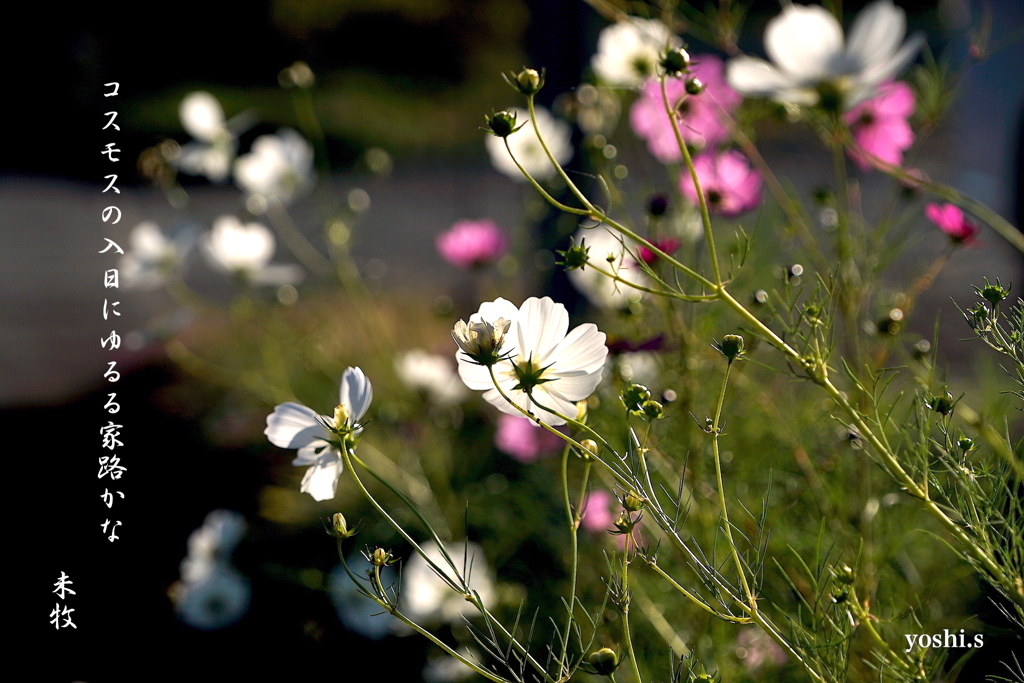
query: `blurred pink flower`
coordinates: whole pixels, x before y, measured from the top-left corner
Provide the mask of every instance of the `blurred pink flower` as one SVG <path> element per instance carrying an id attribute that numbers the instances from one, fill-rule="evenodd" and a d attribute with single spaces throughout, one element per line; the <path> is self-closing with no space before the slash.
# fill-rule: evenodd
<path id="1" fill-rule="evenodd" d="M 502 413 L 498 419 L 498 425 L 495 437 L 495 444 L 499 450 L 509 455 L 519 462 L 525 464 L 531 463 L 544 456 L 553 453 L 562 445 L 562 439 L 543 428 L 535 426 L 528 418 Z"/>
<path id="2" fill-rule="evenodd" d="M 670 255 L 679 247 L 679 240 L 672 238 L 664 238 L 662 239 L 655 239 L 649 240 L 653 245 L 663 252 Z M 644 263 L 651 265 L 658 260 L 658 255 L 650 249 L 644 246 L 637 247 L 637 254 Z"/>
<path id="3" fill-rule="evenodd" d="M 952 204 L 941 205 L 934 203 L 928 203 L 925 208 L 925 215 L 946 234 L 956 244 L 969 244 L 973 243 L 979 230 L 978 226 L 966 218 L 961 209 Z"/>
<path id="4" fill-rule="evenodd" d="M 904 151 L 913 144 L 914 136 L 908 121 L 915 109 L 915 96 L 910 87 L 901 80 L 882 85 L 877 96 L 858 105 L 844 116 L 859 148 L 883 161 L 893 165 L 901 165 Z M 856 148 L 851 148 L 848 154 L 862 170 L 869 170 L 872 166 L 870 159 Z"/>
<path id="5" fill-rule="evenodd" d="M 581 514 L 581 526 L 588 531 L 598 533 L 605 532 L 613 528 L 613 516 L 611 507 L 614 498 L 608 491 L 601 489 L 595 489 L 585 497 Z"/>
<path id="6" fill-rule="evenodd" d="M 789 659 L 786 653 L 761 627 L 754 627 L 743 629 L 737 639 L 737 654 L 743 661 L 744 668 L 750 671 L 755 670 L 766 664 L 779 667 Z"/>
<path id="7" fill-rule="evenodd" d="M 466 220 L 457 222 L 447 231 L 437 236 L 436 247 L 443 258 L 456 267 L 467 269 L 487 265 L 499 259 L 507 250 L 507 238 L 495 222 L 489 219 L 483 219 L 478 221 Z"/>
<path id="8" fill-rule="evenodd" d="M 703 154 L 693 162 L 707 201 L 709 212 L 732 218 L 755 208 L 761 201 L 761 179 L 756 170 L 752 168 L 742 154 L 734 150 L 729 150 L 720 154 Z M 684 170 L 680 178 L 680 189 L 692 203 L 698 204 L 698 198 L 691 175 Z"/>
<path id="9" fill-rule="evenodd" d="M 723 61 L 712 55 L 694 55 L 692 72 L 705 86 L 705 90 L 698 95 L 685 97 L 679 108 L 680 132 L 685 141 L 701 149 L 711 148 L 728 138 L 728 131 L 719 118 L 719 109 L 731 113 L 743 98 L 725 82 Z M 635 133 L 646 141 L 650 152 L 662 163 L 678 162 L 682 157 L 669 119 L 665 112 L 658 79 L 649 79 L 642 88 L 641 95 L 630 110 L 630 123 Z M 670 102 L 675 103 L 685 93 L 685 82 L 678 78 L 671 78 L 666 81 L 666 91 Z"/>

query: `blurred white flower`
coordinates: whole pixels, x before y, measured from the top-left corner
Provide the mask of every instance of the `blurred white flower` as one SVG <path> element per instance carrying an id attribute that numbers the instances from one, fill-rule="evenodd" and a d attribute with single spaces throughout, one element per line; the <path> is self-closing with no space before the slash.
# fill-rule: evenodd
<path id="1" fill-rule="evenodd" d="M 558 173 L 541 146 L 527 110 L 516 108 L 508 111 L 514 112 L 518 126 L 523 126 L 505 139 L 489 134 L 485 138 L 486 147 L 494 167 L 517 182 L 526 180 L 505 146 L 506 139 L 514 157 L 532 177 L 538 180 L 545 180 L 554 177 Z M 542 107 L 535 107 L 537 128 L 551 152 L 560 165 L 572 160 L 573 152 L 571 141 L 571 130 L 568 124 L 555 118 Z"/>
<path id="2" fill-rule="evenodd" d="M 235 140 L 227 125 L 223 109 L 217 99 L 208 92 L 198 91 L 189 94 L 182 101 L 179 107 L 179 117 L 183 127 L 195 140 L 182 146 L 181 153 L 176 162 L 179 170 L 192 175 L 203 175 L 213 182 L 223 182 L 228 176 L 235 153 Z"/>
<path id="3" fill-rule="evenodd" d="M 275 197 L 285 205 L 311 188 L 314 182 L 313 165 L 313 150 L 309 143 L 296 131 L 289 129 L 281 129 L 274 135 L 264 135 L 255 140 L 249 153 L 241 156 L 235 161 L 234 174 L 236 182 L 242 189 L 251 194 Z"/>
<path id="4" fill-rule="evenodd" d="M 628 282 L 647 287 L 647 277 L 636 262 L 626 251 L 624 244 L 610 228 L 600 225 L 595 228 L 580 229 L 573 238 L 574 245 L 584 244 L 588 250 L 588 261 L 607 271 L 614 273 Z M 584 294 L 593 305 L 604 308 L 619 309 L 626 307 L 631 301 L 638 301 L 644 293 L 623 283 L 617 282 L 589 266 L 584 268 L 570 270 L 567 274 L 570 281 L 577 290 Z"/>
<path id="5" fill-rule="evenodd" d="M 670 46 L 679 47 L 682 43 L 662 21 L 655 19 L 630 18 L 609 26 L 602 30 L 598 40 L 597 53 L 592 57 L 591 64 L 593 71 L 603 83 L 613 87 L 632 88 L 640 86 L 648 78 L 656 75 L 662 53 Z"/>
<path id="6" fill-rule="evenodd" d="M 208 569 L 210 563 L 228 563 L 232 553 L 244 534 L 247 527 L 244 517 L 240 513 L 228 510 L 219 509 L 211 512 L 207 515 L 202 526 L 191 533 L 188 540 L 188 555 L 181 564 L 181 573 L 183 581 L 190 582 L 200 579 Z"/>
<path id="7" fill-rule="evenodd" d="M 378 640 L 393 633 L 396 625 L 401 623 L 388 614 L 374 601 L 359 592 L 356 585 L 346 571 L 343 565 L 338 564 L 328 578 L 328 590 L 339 618 L 346 628 L 373 640 Z M 364 578 L 372 566 L 360 552 L 353 552 L 346 559 L 349 569 L 356 577 Z M 383 584 L 388 587 L 394 579 L 393 569 L 385 567 L 381 569 Z"/>
<path id="8" fill-rule="evenodd" d="M 459 621 L 462 616 L 468 617 L 478 613 L 475 607 L 437 575 L 425 559 L 416 552 L 403 568 L 400 596 L 402 612 L 415 622 L 452 623 Z M 496 598 L 493 576 L 481 548 L 473 543 L 451 543 L 445 547 L 460 573 L 465 572 L 471 590 L 477 593 L 485 607 L 492 608 Z M 458 585 L 455 574 L 444 559 L 436 543 L 432 541 L 420 545 L 426 556 L 444 571 L 445 576 Z"/>
<path id="9" fill-rule="evenodd" d="M 618 355 L 618 370 L 623 379 L 629 382 L 638 383 L 653 388 L 662 379 L 662 372 L 659 353 L 651 351 L 626 351 Z"/>
<path id="10" fill-rule="evenodd" d="M 829 11 L 818 5 L 786 5 L 782 13 L 769 22 L 764 35 L 765 49 L 773 64 L 757 58 L 740 57 L 729 62 L 727 75 L 730 86 L 741 93 L 755 97 L 769 97 L 782 102 L 803 105 L 822 104 L 826 107 L 848 109 L 874 96 L 878 86 L 899 74 L 912 62 L 923 42 L 923 36 L 917 34 L 903 41 L 906 29 L 905 12 L 888 0 L 879 0 L 864 8 L 856 19 L 845 47 L 842 27 Z"/>
<path id="11" fill-rule="evenodd" d="M 183 232 L 175 241 L 164 236 L 157 224 L 148 221 L 138 224 L 129 234 L 129 250 L 120 258 L 118 267 L 120 286 L 127 288 L 152 289 L 163 284 L 167 275 L 174 270 L 181 267 L 192 238 Z"/>
<path id="12" fill-rule="evenodd" d="M 205 564 L 205 570 L 199 579 L 187 582 L 181 581 L 172 588 L 172 593 L 180 618 L 188 625 L 201 630 L 215 630 L 236 623 L 247 611 L 250 599 L 250 588 L 247 579 L 229 565 L 215 562 Z"/>
<path id="13" fill-rule="evenodd" d="M 592 323 L 583 324 L 568 332 L 569 317 L 565 306 L 545 297 L 527 299 L 520 308 L 503 298 L 482 304 L 478 312 L 470 317 L 470 324 L 481 321 L 492 322 L 500 318 L 512 322 L 497 353 L 508 357 L 493 365 L 494 378 L 505 395 L 523 409 L 531 411 L 543 422 L 550 425 L 563 425 L 566 420 L 548 411 L 553 410 L 573 418 L 578 412 L 575 403 L 590 396 L 600 382 L 608 350 L 605 344 L 606 336 Z M 457 355 L 460 376 L 470 389 L 484 391 L 483 398 L 503 412 L 521 416 L 520 411 L 503 397 L 492 381 L 488 368 L 475 363 L 461 350 Z"/>
<path id="14" fill-rule="evenodd" d="M 203 526 L 193 531 L 188 540 L 189 553 L 180 566 L 181 580 L 173 585 L 170 592 L 181 619 L 190 626 L 204 630 L 219 629 L 237 622 L 247 611 L 250 598 L 249 582 L 231 566 L 230 556 L 246 529 L 244 517 L 235 511 L 214 510 L 205 517 Z"/>
<path id="15" fill-rule="evenodd" d="M 309 493 L 317 502 L 334 498 L 343 466 L 341 451 L 344 441 L 350 448 L 361 431 L 359 423 L 372 401 L 372 385 L 359 367 L 348 367 L 343 374 L 340 389 L 340 404 L 335 408 L 333 417 L 318 414 L 306 406 L 291 402 L 279 404 L 267 418 L 264 433 L 272 444 L 282 448 L 298 449 L 297 457 L 291 463 L 296 466 L 309 466 L 302 480 L 300 492 Z"/>
<path id="16" fill-rule="evenodd" d="M 474 675 L 474 670 L 455 657 L 447 656 L 440 656 L 430 659 L 424 667 L 422 675 L 424 683 L 451 683 L 467 679 Z M 459 649 L 459 654 L 471 661 L 479 662 L 478 654 L 467 647 Z"/>
<path id="17" fill-rule="evenodd" d="M 275 240 L 271 231 L 264 225 L 256 222 L 244 224 L 235 216 L 225 215 L 216 220 L 211 231 L 203 236 L 203 245 L 211 265 L 218 269 L 257 284 L 294 284 L 302 280 L 303 274 L 301 268 L 292 264 L 269 264 L 275 250 Z"/>
<path id="18" fill-rule="evenodd" d="M 421 349 L 414 349 L 398 355 L 395 360 L 395 369 L 401 381 L 412 390 L 425 392 L 431 400 L 440 405 L 456 404 L 467 396 L 466 389 L 452 366 L 449 358 L 427 352 Z"/>

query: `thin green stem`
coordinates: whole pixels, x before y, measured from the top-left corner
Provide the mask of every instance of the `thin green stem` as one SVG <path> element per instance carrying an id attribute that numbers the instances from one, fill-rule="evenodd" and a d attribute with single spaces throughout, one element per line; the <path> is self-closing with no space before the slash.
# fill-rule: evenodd
<path id="1" fill-rule="evenodd" d="M 747 601 L 753 611 L 757 611 L 756 599 L 752 593 L 747 580 L 745 567 L 740 559 L 733 535 L 728 513 L 723 482 L 719 443 L 721 428 L 720 421 L 732 364 L 731 360 L 728 365 L 722 382 L 711 430 L 712 438 L 712 448 L 715 465 L 718 494 L 723 523 L 729 548 Z"/>
<path id="2" fill-rule="evenodd" d="M 662 74 L 660 78 L 660 88 L 665 112 L 669 119 L 685 165 L 689 172 L 694 185 L 695 192 L 698 198 L 699 207 L 715 281 L 715 285 L 722 286 L 722 279 L 710 217 L 706 198 L 688 148 L 683 139 L 674 107 L 670 102 L 667 94 L 666 81 L 666 74 Z"/>

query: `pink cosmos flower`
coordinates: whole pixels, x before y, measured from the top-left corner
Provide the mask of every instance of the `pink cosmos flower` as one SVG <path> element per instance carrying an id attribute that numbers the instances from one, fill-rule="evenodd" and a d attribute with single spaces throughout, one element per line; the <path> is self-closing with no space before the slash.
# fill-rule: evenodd
<path id="1" fill-rule="evenodd" d="M 692 72 L 706 87 L 699 95 L 686 97 L 679 108 L 680 132 L 685 141 L 701 149 L 711 148 L 728 138 L 728 130 L 719 118 L 720 110 L 731 113 L 742 100 L 742 96 L 728 86 L 725 79 L 723 61 L 712 55 L 694 55 Z M 658 79 L 649 79 L 643 87 L 640 98 L 633 104 L 630 113 L 630 123 L 635 133 L 646 141 L 650 152 L 662 163 L 678 162 L 682 157 L 669 119 L 665 112 Z M 685 82 L 678 78 L 671 78 L 666 81 L 666 91 L 670 102 L 676 102 L 685 92 Z"/>
<path id="2" fill-rule="evenodd" d="M 979 228 L 976 224 L 966 218 L 961 209 L 951 204 L 940 205 L 935 203 L 928 203 L 925 208 L 925 215 L 946 234 L 956 244 L 970 244 L 975 241 Z"/>
<path id="3" fill-rule="evenodd" d="M 887 163 L 898 166 L 902 163 L 903 152 L 913 144 L 914 136 L 907 119 L 914 113 L 916 101 L 912 90 L 905 82 L 897 81 L 882 85 L 877 96 L 858 105 L 844 116 L 860 149 L 849 149 L 850 156 L 862 170 L 869 170 L 872 166 L 870 159 L 861 150 Z"/>
<path id="4" fill-rule="evenodd" d="M 585 496 L 581 517 L 581 526 L 588 531 L 598 533 L 605 532 L 613 528 L 613 520 L 612 507 L 613 497 L 608 491 L 601 489 L 595 489 Z"/>
<path id="5" fill-rule="evenodd" d="M 528 418 L 502 413 L 498 419 L 498 425 L 495 437 L 495 444 L 498 449 L 509 455 L 519 462 L 525 464 L 531 463 L 544 456 L 549 455 L 562 446 L 562 439 L 543 428 L 537 427 Z"/>
<path id="6" fill-rule="evenodd" d="M 507 248 L 507 238 L 495 222 L 489 219 L 483 219 L 478 221 L 466 220 L 457 222 L 447 231 L 437 236 L 436 247 L 443 258 L 456 267 L 467 269 L 488 265 L 503 256 Z"/>
<path id="7" fill-rule="evenodd" d="M 755 208 L 761 201 L 761 179 L 756 170 L 752 168 L 742 154 L 734 150 L 729 150 L 720 154 L 706 153 L 695 159 L 694 166 L 707 201 L 709 212 L 716 213 L 728 218 L 735 217 Z M 692 203 L 698 204 L 697 193 L 690 173 L 682 172 L 680 179 L 680 189 Z"/>
<path id="8" fill-rule="evenodd" d="M 679 247 L 679 240 L 671 238 L 649 240 L 652 244 L 663 252 L 670 255 Z M 657 261 L 658 255 L 650 249 L 644 246 L 637 247 L 637 254 L 644 263 L 651 265 Z"/>

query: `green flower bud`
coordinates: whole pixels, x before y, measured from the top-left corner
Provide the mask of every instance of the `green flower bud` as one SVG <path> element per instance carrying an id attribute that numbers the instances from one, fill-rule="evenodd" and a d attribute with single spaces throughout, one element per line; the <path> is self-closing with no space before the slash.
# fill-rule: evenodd
<path id="1" fill-rule="evenodd" d="M 845 586 L 853 585 L 855 581 L 855 573 L 853 569 L 847 565 L 845 564 L 833 568 L 833 576 L 838 583 Z"/>
<path id="2" fill-rule="evenodd" d="M 677 75 L 690 69 L 690 58 L 688 52 L 682 48 L 669 48 L 662 58 L 660 64 L 669 75 Z"/>
<path id="3" fill-rule="evenodd" d="M 629 512 L 636 512 L 641 510 L 645 506 L 647 501 L 634 491 L 630 491 L 620 498 L 620 502 L 625 510 Z"/>
<path id="4" fill-rule="evenodd" d="M 384 550 L 383 548 L 377 547 L 372 553 L 369 559 L 372 565 L 376 567 L 383 567 L 394 563 L 398 559 L 393 557 L 390 551 Z"/>
<path id="5" fill-rule="evenodd" d="M 974 442 L 972 438 L 966 437 L 961 437 L 957 442 L 958 447 L 962 450 L 965 455 L 967 453 L 974 448 Z"/>
<path id="6" fill-rule="evenodd" d="M 694 77 L 687 80 L 685 84 L 686 92 L 690 95 L 699 95 L 706 87 L 704 83 L 697 78 Z"/>
<path id="7" fill-rule="evenodd" d="M 598 445 L 594 439 L 584 439 L 580 444 L 584 450 L 578 453 L 583 459 L 590 459 L 596 457 L 599 451 Z"/>
<path id="8" fill-rule="evenodd" d="M 348 528 L 346 519 L 341 512 L 333 514 L 332 519 L 332 534 L 338 538 L 348 538 L 355 534 L 357 530 L 355 528 L 351 529 Z"/>
<path id="9" fill-rule="evenodd" d="M 661 419 L 664 415 L 664 408 L 660 402 L 653 400 L 646 400 L 641 406 L 644 417 L 648 420 L 652 421 L 657 419 Z"/>
<path id="10" fill-rule="evenodd" d="M 738 358 L 742 357 L 744 350 L 744 340 L 740 335 L 730 334 L 724 336 L 721 342 L 717 342 L 712 346 L 725 356 L 730 364 Z"/>
<path id="11" fill-rule="evenodd" d="M 651 398 L 651 393 L 645 386 L 638 384 L 631 384 L 621 395 L 621 399 L 623 403 L 628 411 L 637 414 L 644 413 L 643 404 Z"/>
<path id="12" fill-rule="evenodd" d="M 843 604 L 848 600 L 849 596 L 849 590 L 844 589 L 835 593 L 831 595 L 831 601 L 835 604 Z"/>
<path id="13" fill-rule="evenodd" d="M 603 648 L 588 655 L 587 661 L 590 666 L 597 675 L 608 676 L 613 673 L 618 666 L 619 662 L 618 657 L 614 650 L 607 648 Z"/>
<path id="14" fill-rule="evenodd" d="M 954 403 L 952 395 L 947 391 L 942 395 L 935 395 L 929 398 L 926 402 L 926 406 L 930 409 L 944 416 L 952 412 Z"/>
<path id="15" fill-rule="evenodd" d="M 521 71 L 515 74 L 503 76 L 507 83 L 524 95 L 529 96 L 535 95 L 544 86 L 544 73 L 524 66 Z"/>
<path id="16" fill-rule="evenodd" d="M 571 241 L 570 246 L 567 250 L 557 250 L 556 252 L 562 259 L 556 262 L 556 265 L 564 266 L 565 270 L 569 271 L 577 269 L 583 270 L 588 262 L 589 248 L 585 244 L 585 238 L 582 238 L 578 245 Z"/>
<path id="17" fill-rule="evenodd" d="M 516 121 L 517 116 L 514 111 L 493 112 L 490 116 L 485 115 L 485 119 L 489 132 L 498 137 L 505 138 L 517 130 Z"/>
<path id="18" fill-rule="evenodd" d="M 987 277 L 985 280 L 985 286 L 981 288 L 974 287 L 976 294 L 980 296 L 990 303 L 993 308 L 1008 297 L 1011 290 L 1010 286 L 1004 288 L 998 278 L 995 284 L 989 283 Z"/>

